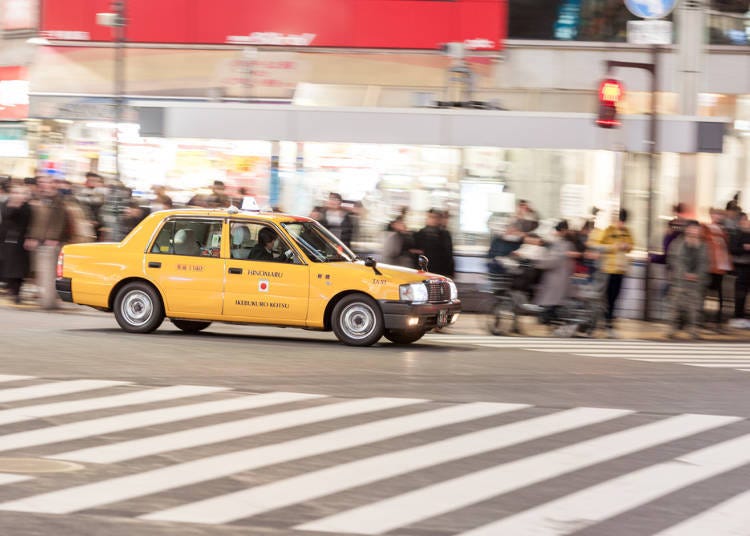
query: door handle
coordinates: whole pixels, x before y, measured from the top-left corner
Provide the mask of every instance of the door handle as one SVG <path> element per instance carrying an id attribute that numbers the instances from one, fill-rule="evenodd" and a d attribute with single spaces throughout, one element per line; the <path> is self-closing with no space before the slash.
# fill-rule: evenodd
<path id="1" fill-rule="evenodd" d="M 228 270 L 228 273 L 231 274 L 242 274 L 242 269 L 240 268 L 234 268 L 230 267 Z"/>
<path id="2" fill-rule="evenodd" d="M 151 268 L 161 268 L 162 264 L 161 262 L 153 262 L 153 261 L 148 263 L 148 267 Z"/>

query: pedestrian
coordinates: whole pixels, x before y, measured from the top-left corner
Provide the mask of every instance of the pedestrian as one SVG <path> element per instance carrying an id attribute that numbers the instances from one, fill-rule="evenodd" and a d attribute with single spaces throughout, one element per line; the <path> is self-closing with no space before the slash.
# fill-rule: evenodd
<path id="1" fill-rule="evenodd" d="M 535 304 L 543 308 L 541 319 L 543 324 L 549 324 L 559 319 L 559 310 L 570 293 L 571 278 L 574 272 L 576 251 L 573 242 L 568 238 L 569 226 L 566 220 L 561 220 L 555 225 L 553 237 L 543 258 L 536 263 L 536 267 L 542 270 L 541 281 L 538 293 L 535 299 Z"/>
<path id="2" fill-rule="evenodd" d="M 208 208 L 224 208 L 229 207 L 231 203 L 231 199 L 226 193 L 225 183 L 220 180 L 214 180 L 212 187 L 212 193 L 207 197 L 206 203 Z"/>
<path id="3" fill-rule="evenodd" d="M 327 205 L 318 221 L 348 247 L 351 247 L 354 229 L 354 224 L 350 213 L 342 205 L 343 202 L 340 194 L 335 192 L 331 192 L 328 197 Z"/>
<path id="4" fill-rule="evenodd" d="M 154 197 L 149 208 L 149 213 L 157 212 L 158 211 L 172 209 L 173 207 L 173 199 L 167 194 L 165 186 L 160 185 L 156 185 L 151 189 L 154 193 Z"/>
<path id="5" fill-rule="evenodd" d="M 707 245 L 709 257 L 709 279 L 706 290 L 713 290 L 717 292 L 718 302 L 718 309 L 714 319 L 718 330 L 722 330 L 724 300 L 723 287 L 724 275 L 733 269 L 729 247 L 728 235 L 723 226 L 724 211 L 711 207 L 710 212 L 711 221 L 703 226 L 703 237 Z"/>
<path id="6" fill-rule="evenodd" d="M 673 206 L 672 210 L 673 214 L 673 218 L 667 223 L 667 229 L 663 238 L 662 254 L 650 254 L 650 262 L 657 264 L 668 264 L 667 260 L 668 251 L 671 244 L 674 240 L 681 236 L 689 220 L 687 205 L 680 202 Z"/>
<path id="7" fill-rule="evenodd" d="M 491 274 L 499 275 L 506 273 L 506 269 L 503 264 L 503 260 L 516 251 L 522 246 L 524 235 L 520 231 L 515 221 L 508 221 L 508 218 L 492 216 L 488 222 L 488 227 L 491 234 L 490 244 L 488 252 L 488 269 Z"/>
<path id="8" fill-rule="evenodd" d="M 417 251 L 415 247 L 414 238 L 412 234 L 407 228 L 402 216 L 398 216 L 388 224 L 383 247 L 383 263 L 410 268 L 415 268 L 416 264 L 415 260 Z"/>
<path id="9" fill-rule="evenodd" d="M 37 180 L 37 185 L 39 198 L 32 203 L 32 212 L 31 227 L 25 242 L 25 248 L 31 252 L 34 272 L 39 293 L 40 305 L 46 309 L 54 309 L 57 304 L 57 296 L 55 288 L 56 266 L 59 248 L 68 240 L 70 225 L 64 199 L 54 179 L 48 176 L 40 176 Z"/>
<path id="10" fill-rule="evenodd" d="M 325 207 L 321 206 L 314 206 L 311 210 L 308 217 L 314 220 L 319 222 L 323 216 L 325 209 Z"/>
<path id="11" fill-rule="evenodd" d="M 97 239 L 101 240 L 101 231 L 102 223 L 100 219 L 101 208 L 106 201 L 107 193 L 107 189 L 101 176 L 93 172 L 87 172 L 85 176 L 85 184 L 76 192 L 76 198 L 95 231 Z"/>
<path id="12" fill-rule="evenodd" d="M 426 225 L 415 234 L 415 248 L 423 253 L 429 260 L 428 271 L 449 277 L 453 277 L 455 272 L 455 267 L 453 253 L 452 239 L 449 232 L 444 228 L 445 218 L 443 211 L 433 208 L 428 211 L 426 221 Z"/>
<path id="13" fill-rule="evenodd" d="M 674 338 L 680 329 L 685 328 L 693 339 L 698 339 L 699 316 L 701 312 L 704 298 L 704 291 L 709 265 L 709 256 L 707 246 L 703 240 L 700 224 L 695 221 L 689 221 L 686 225 L 682 234 L 671 243 L 668 253 L 668 261 L 671 284 L 669 300 L 670 310 L 670 327 L 668 333 L 668 338 Z"/>
<path id="14" fill-rule="evenodd" d="M 140 205 L 137 200 L 131 199 L 127 204 L 123 212 L 121 226 L 123 235 L 126 236 L 149 214 L 149 210 Z"/>
<path id="15" fill-rule="evenodd" d="M 351 204 L 351 208 L 349 211 L 350 217 L 352 224 L 352 235 L 351 242 L 354 243 L 362 241 L 361 223 L 366 220 L 366 212 L 363 203 L 360 201 L 355 201 Z"/>
<path id="16" fill-rule="evenodd" d="M 597 246 L 601 256 L 601 262 L 600 269 L 603 275 L 606 275 L 605 300 L 605 327 L 610 338 L 615 338 L 614 323 L 616 306 L 629 265 L 628 253 L 633 249 L 634 241 L 631 233 L 626 224 L 629 215 L 627 209 L 620 209 L 617 214 L 616 221 L 606 229 L 599 238 Z"/>
<path id="17" fill-rule="evenodd" d="M 30 192 L 23 185 L 16 185 L 11 188 L 10 194 L 6 201 L 0 204 L 0 280 L 6 283 L 9 296 L 17 304 L 21 303 L 21 286 L 29 271 L 29 254 L 24 245 L 31 222 L 32 210 L 29 202 Z"/>
<path id="18" fill-rule="evenodd" d="M 100 211 L 100 219 L 102 223 L 101 234 L 102 239 L 107 241 L 118 242 L 124 238 L 126 233 L 123 232 L 122 221 L 126 209 L 132 198 L 132 190 L 124 185 L 121 181 L 114 179 L 109 182 L 107 198 Z"/>
<path id="19" fill-rule="evenodd" d="M 735 282 L 735 306 L 734 317 L 730 322 L 730 326 L 740 328 L 750 328 L 750 322 L 747 318 L 745 309 L 748 290 L 750 287 L 750 222 L 746 213 L 740 213 L 738 227 L 734 233 L 732 233 L 730 240 L 730 251 L 732 255 L 736 277 Z"/>
<path id="20" fill-rule="evenodd" d="M 539 214 L 533 209 L 528 201 L 522 198 L 518 203 L 514 219 L 515 226 L 524 234 L 530 233 L 538 228 L 539 224 Z"/>

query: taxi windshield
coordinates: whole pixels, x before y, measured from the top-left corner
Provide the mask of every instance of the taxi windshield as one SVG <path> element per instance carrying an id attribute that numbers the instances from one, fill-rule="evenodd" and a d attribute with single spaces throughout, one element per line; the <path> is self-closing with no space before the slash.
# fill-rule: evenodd
<path id="1" fill-rule="evenodd" d="M 313 262 L 330 262 L 353 261 L 357 256 L 332 234 L 318 223 L 311 221 L 301 221 L 299 222 L 289 222 L 281 224 L 298 245 Z"/>

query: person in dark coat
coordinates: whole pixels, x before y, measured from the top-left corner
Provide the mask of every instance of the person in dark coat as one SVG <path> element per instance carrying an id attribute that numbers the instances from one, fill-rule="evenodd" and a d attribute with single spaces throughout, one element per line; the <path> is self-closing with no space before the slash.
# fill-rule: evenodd
<path id="1" fill-rule="evenodd" d="M 277 238 L 276 234 L 272 229 L 265 227 L 258 232 L 258 241 L 249 252 L 248 259 L 260 261 L 268 261 L 272 262 L 277 260 L 273 254 L 273 245 Z"/>
<path id="2" fill-rule="evenodd" d="M 351 247 L 354 231 L 354 222 L 350 212 L 345 209 L 342 205 L 343 202 L 340 194 L 333 192 L 329 194 L 326 208 L 318 221 L 322 225 L 343 242 L 347 247 Z"/>
<path id="3" fill-rule="evenodd" d="M 416 233 L 415 238 L 415 243 L 416 249 L 422 252 L 429 260 L 428 271 L 449 277 L 453 277 L 455 273 L 452 239 L 450 234 L 444 226 L 445 216 L 443 212 L 437 209 L 429 209 L 427 216 L 426 226 Z"/>
<path id="4" fill-rule="evenodd" d="M 413 235 L 407 229 L 402 216 L 399 216 L 388 224 L 383 249 L 383 263 L 411 268 L 416 268 L 416 261 Z"/>
<path id="5" fill-rule="evenodd" d="M 9 294 L 16 303 L 20 303 L 20 292 L 23 281 L 29 270 L 29 254 L 24 245 L 31 222 L 32 210 L 29 201 L 29 192 L 20 186 L 16 186 L 12 190 L 8 200 L 0 206 L 0 278 L 6 282 Z"/>
<path id="6" fill-rule="evenodd" d="M 750 221 L 746 213 L 741 213 L 738 228 L 732 233 L 730 241 L 730 252 L 732 253 L 736 277 L 735 282 L 735 313 L 730 325 L 737 328 L 750 329 L 750 321 L 747 317 L 746 309 L 747 295 L 750 290 Z"/>

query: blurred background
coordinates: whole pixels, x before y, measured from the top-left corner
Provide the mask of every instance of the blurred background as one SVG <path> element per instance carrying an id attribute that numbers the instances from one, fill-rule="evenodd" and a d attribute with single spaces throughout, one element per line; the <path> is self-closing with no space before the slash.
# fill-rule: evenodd
<path id="1" fill-rule="evenodd" d="M 637 36 L 627 23 L 640 19 L 625 4 L 650 4 L 633 0 L 282 0 L 267 2 L 257 0 L 0 0 L 0 174 L 19 178 L 45 174 L 83 185 L 87 171 L 120 179 L 145 206 L 152 202 L 157 187 L 180 206 L 222 180 L 229 195 L 253 194 L 261 204 L 306 216 L 335 190 L 350 207 L 361 205 L 356 248 L 375 251 L 385 224 L 406 206 L 408 227 L 420 228 L 430 207 L 448 211 L 459 272 L 481 271 L 490 238 L 487 221 L 494 214 L 512 213 L 519 199 L 528 199 L 541 218 L 588 218 L 596 206 L 604 223 L 622 206 L 627 206 L 639 250 L 647 248 L 650 143 L 648 129 L 652 97 L 656 95 L 659 123 L 651 188 L 653 221 L 670 220 L 674 204 L 684 202 L 693 216 L 706 219 L 709 207 L 723 204 L 750 185 L 750 9 L 748 0 L 683 0 L 665 18 L 668 34 Z M 595 126 L 599 82 L 607 76 L 607 60 L 657 63 L 657 92 L 647 71 L 635 69 L 617 70 L 626 94 L 619 106 L 622 129 L 600 129 Z M 659 237 L 665 228 L 655 223 L 651 237 Z"/>

